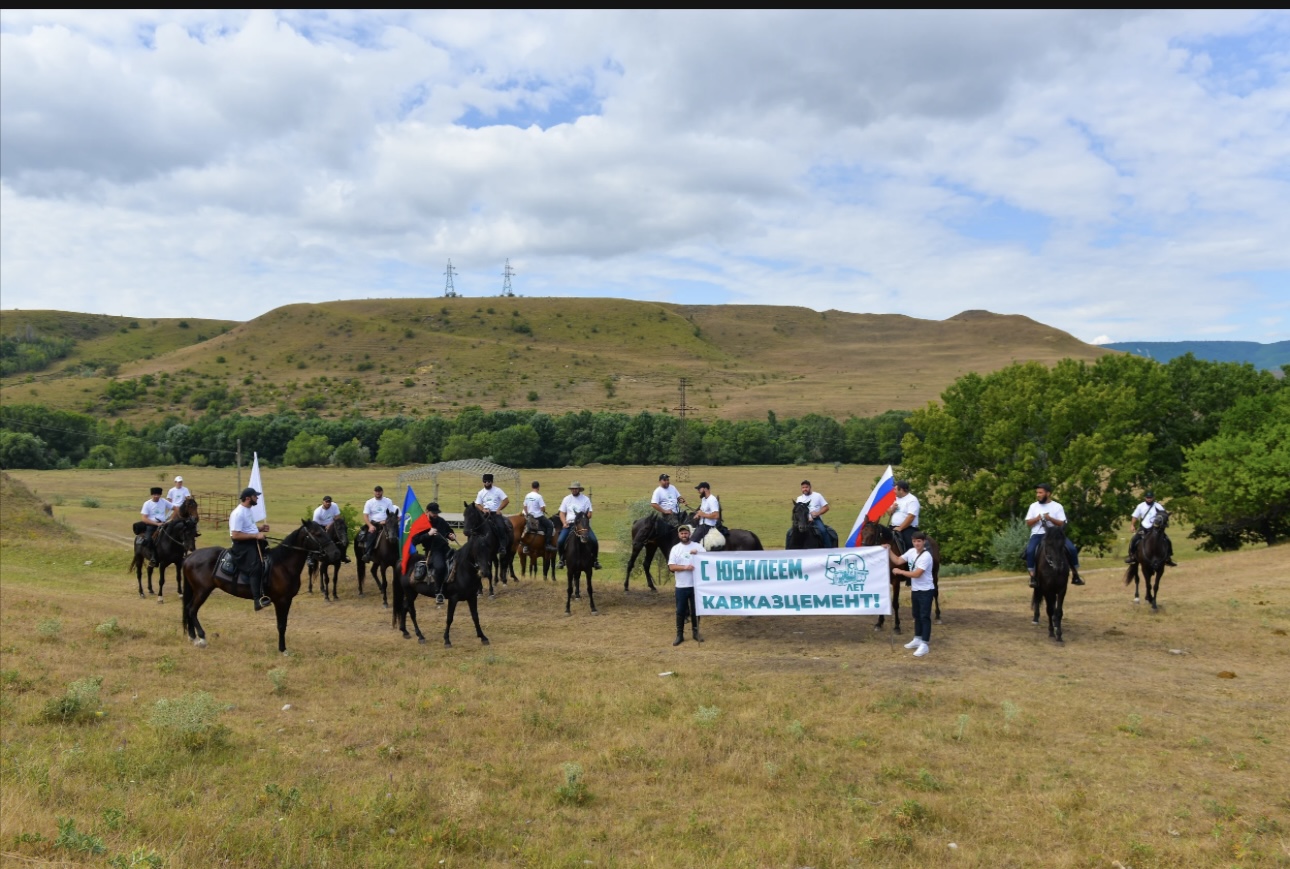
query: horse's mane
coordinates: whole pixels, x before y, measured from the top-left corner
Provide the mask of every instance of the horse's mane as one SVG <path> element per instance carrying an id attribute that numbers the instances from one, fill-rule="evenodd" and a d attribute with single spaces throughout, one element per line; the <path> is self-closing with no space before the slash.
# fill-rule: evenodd
<path id="1" fill-rule="evenodd" d="M 270 554 L 276 555 L 282 550 L 302 549 L 305 547 L 299 543 L 299 539 L 308 527 L 315 529 L 325 537 L 326 535 L 325 529 L 310 520 L 307 525 L 303 524 L 297 527 L 287 535 L 277 544 L 271 547 Z"/>

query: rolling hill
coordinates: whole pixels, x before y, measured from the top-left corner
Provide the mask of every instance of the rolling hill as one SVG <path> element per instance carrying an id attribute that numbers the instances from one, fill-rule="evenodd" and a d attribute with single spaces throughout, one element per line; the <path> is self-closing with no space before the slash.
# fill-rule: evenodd
<path id="1" fill-rule="evenodd" d="M 140 321 L 61 312 L 4 312 L 2 330 L 8 336 L 30 324 L 45 334 L 80 336 L 68 359 L 34 375 L 9 375 L 0 385 L 2 401 L 37 403 L 62 409 L 139 418 L 165 411 L 187 416 L 217 403 L 252 413 L 297 409 L 335 416 L 356 411 L 376 416 L 437 411 L 452 414 L 466 406 L 537 408 L 556 413 L 572 410 L 656 411 L 678 407 L 680 378 L 688 378 L 687 406 L 703 418 L 761 418 L 771 409 L 780 414 L 868 415 L 923 405 L 966 371 L 988 372 L 1018 361 L 1094 360 L 1109 351 L 1027 318 L 972 310 L 943 321 L 772 306 L 691 306 L 610 299 L 498 298 L 349 300 L 285 306 L 241 324 L 218 321 Z M 116 366 L 91 370 L 84 360 L 110 360 Z"/>
<path id="2" fill-rule="evenodd" d="M 1249 363 L 1260 369 L 1273 370 L 1290 363 L 1290 341 L 1283 341 L 1266 344 L 1246 341 L 1182 341 L 1178 342 L 1118 342 L 1102 345 L 1109 348 L 1131 353 L 1165 363 L 1178 356 L 1191 353 L 1198 359 L 1217 362 Z"/>

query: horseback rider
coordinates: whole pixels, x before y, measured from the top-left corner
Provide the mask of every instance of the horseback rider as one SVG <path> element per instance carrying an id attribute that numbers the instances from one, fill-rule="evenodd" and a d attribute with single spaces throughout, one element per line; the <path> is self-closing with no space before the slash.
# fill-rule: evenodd
<path id="1" fill-rule="evenodd" d="M 417 547 L 423 547 L 425 552 L 424 558 L 434 579 L 437 597 L 441 602 L 443 597 L 442 590 L 447 574 L 447 560 L 450 550 L 449 543 L 458 543 L 454 532 L 447 522 L 440 514 L 440 505 L 436 502 L 430 502 L 425 509 L 429 517 L 430 527 L 412 537 L 410 541 L 413 553 L 413 561 L 420 560 L 415 554 Z"/>
<path id="2" fill-rule="evenodd" d="M 504 546 L 509 547 L 512 540 L 513 529 L 503 515 L 502 510 L 509 505 L 509 498 L 503 490 L 494 485 L 494 475 L 486 472 L 482 477 L 483 488 L 479 491 L 474 502 L 482 511 L 493 525 L 500 535 L 499 539 L 505 541 Z"/>
<path id="3" fill-rule="evenodd" d="M 1156 502 L 1153 491 L 1149 490 L 1143 494 L 1144 500 L 1135 509 L 1131 515 L 1131 525 L 1134 531 L 1130 544 L 1128 557 L 1124 561 L 1132 565 L 1136 560 L 1136 551 L 1145 533 L 1157 523 L 1167 518 L 1167 513 L 1162 506 Z M 1172 558 L 1172 542 L 1162 528 L 1166 549 L 1166 565 L 1176 567 L 1177 565 Z"/>
<path id="4" fill-rule="evenodd" d="M 700 508 L 693 513 L 693 517 L 699 521 L 691 537 L 692 542 L 701 544 L 704 537 L 710 529 L 717 526 L 721 517 L 721 510 L 718 498 L 712 494 L 710 484 L 705 481 L 695 487 L 701 498 Z"/>
<path id="5" fill-rule="evenodd" d="M 333 500 L 330 495 L 325 495 L 320 506 L 316 508 L 313 514 L 313 521 L 321 526 L 326 530 L 330 530 L 331 526 L 341 515 L 341 508 Z M 346 553 L 342 559 L 342 563 L 350 563 L 350 559 Z M 309 557 L 310 564 L 314 562 L 315 557 L 312 552 Z"/>
<path id="6" fill-rule="evenodd" d="M 1041 483 L 1036 488 L 1036 502 L 1031 505 L 1024 522 L 1031 528 L 1031 534 L 1025 550 L 1025 558 L 1030 577 L 1030 587 L 1035 588 L 1035 573 L 1037 552 L 1045 531 L 1045 524 L 1063 528 L 1067 521 L 1063 506 L 1051 499 L 1052 487 L 1046 483 Z M 1067 535 L 1065 545 L 1072 574 L 1072 585 L 1085 585 L 1078 571 L 1078 553 L 1072 540 Z"/>
<path id="7" fill-rule="evenodd" d="M 191 491 L 184 485 L 183 476 L 176 476 L 174 479 L 174 485 L 167 494 L 166 498 L 171 504 L 175 510 L 179 510 L 183 505 L 187 498 L 191 497 Z"/>
<path id="8" fill-rule="evenodd" d="M 564 544 L 578 515 L 586 513 L 588 517 L 588 531 L 592 542 L 597 544 L 598 552 L 598 539 L 590 524 L 593 507 L 589 497 L 583 494 L 583 488 L 579 481 L 573 481 L 568 488 L 570 492 L 562 501 L 559 510 L 562 527 L 557 543 L 557 547 L 560 554 L 557 569 L 565 569 Z M 603 569 L 597 557 L 593 567 L 598 570 Z"/>
<path id="9" fill-rule="evenodd" d="M 685 504 L 684 498 L 670 482 L 670 476 L 666 473 L 660 473 L 658 486 L 652 494 L 650 505 L 653 511 L 673 528 L 680 522 L 679 505 Z"/>
<path id="10" fill-rule="evenodd" d="M 810 480 L 803 480 L 801 484 L 801 494 L 795 499 L 795 503 L 804 503 L 808 505 L 809 517 L 813 528 L 818 535 L 822 545 L 827 546 L 831 538 L 821 516 L 829 511 L 829 505 L 823 494 L 813 491 Z"/>
<path id="11" fill-rule="evenodd" d="M 229 524 L 232 554 L 241 578 L 249 582 L 256 612 L 271 605 L 271 599 L 263 592 L 263 555 L 260 542 L 266 539 L 268 524 L 257 527 L 252 512 L 261 493 L 249 486 L 241 492 L 239 505 L 230 513 Z"/>
<path id="12" fill-rule="evenodd" d="M 912 535 L 919 527 L 921 507 L 919 500 L 910 493 L 910 483 L 906 480 L 897 480 L 894 485 L 897 498 L 891 510 L 891 527 L 897 541 L 897 547 L 902 553 L 912 549 Z"/>
<path id="13" fill-rule="evenodd" d="M 394 502 L 383 495 L 383 487 L 376 485 L 374 489 L 374 497 L 368 500 L 364 506 L 364 523 L 367 531 L 365 544 L 364 561 L 371 561 L 374 547 L 380 530 L 384 528 L 390 516 L 395 510 Z"/>
<path id="14" fill-rule="evenodd" d="M 522 507 L 525 517 L 532 517 L 536 519 L 545 539 L 545 547 L 547 551 L 555 551 L 556 547 L 553 542 L 554 528 L 550 518 L 546 516 L 546 503 L 540 492 L 540 482 L 535 480 L 531 485 L 531 491 L 525 496 Z"/>
<path id="15" fill-rule="evenodd" d="M 166 522 L 172 509 L 171 502 L 162 499 L 162 488 L 155 486 L 150 488 L 150 497 L 143 505 L 141 509 L 142 524 L 150 526 L 150 530 L 145 531 L 145 545 L 149 561 L 152 567 L 156 567 L 156 536 L 160 527 Z"/>

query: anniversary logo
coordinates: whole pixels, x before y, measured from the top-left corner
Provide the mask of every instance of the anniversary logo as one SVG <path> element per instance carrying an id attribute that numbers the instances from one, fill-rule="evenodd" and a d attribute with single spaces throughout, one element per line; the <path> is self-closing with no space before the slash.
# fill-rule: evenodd
<path id="1" fill-rule="evenodd" d="M 834 550 L 738 552 L 703 553 L 694 556 L 696 604 L 698 615 L 797 615 L 805 613 L 828 615 L 890 615 L 890 576 L 885 549 L 877 546 Z"/>

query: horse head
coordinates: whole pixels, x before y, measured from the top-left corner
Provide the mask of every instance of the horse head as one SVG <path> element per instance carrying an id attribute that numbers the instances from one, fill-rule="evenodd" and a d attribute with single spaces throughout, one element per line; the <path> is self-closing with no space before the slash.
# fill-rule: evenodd
<path id="1" fill-rule="evenodd" d="M 179 514 L 182 518 L 195 520 L 199 518 L 199 510 L 198 503 L 194 497 L 189 494 L 182 503 L 178 511 Z"/>
<path id="2" fill-rule="evenodd" d="M 189 555 L 196 551 L 196 538 L 201 535 L 197 528 L 197 519 L 194 517 L 183 518 L 183 527 L 181 531 L 181 535 L 183 542 L 183 548 L 185 556 Z"/>
<path id="3" fill-rule="evenodd" d="M 339 561 L 342 556 L 339 549 L 326 528 L 311 520 L 301 519 L 301 529 L 297 533 L 303 532 L 305 542 L 304 549 L 309 552 L 321 554 L 328 561 Z"/>
<path id="4" fill-rule="evenodd" d="M 861 526 L 860 539 L 861 544 L 865 546 L 876 546 L 885 543 L 894 543 L 894 537 L 889 528 L 867 518 Z"/>
<path id="5" fill-rule="evenodd" d="M 1045 523 L 1045 530 L 1038 554 L 1038 560 L 1045 562 L 1051 567 L 1056 568 L 1066 564 L 1066 538 L 1064 527 Z"/>
<path id="6" fill-rule="evenodd" d="M 805 502 L 794 501 L 792 511 L 792 527 L 795 532 L 806 532 L 811 528 L 810 510 L 809 505 Z"/>

